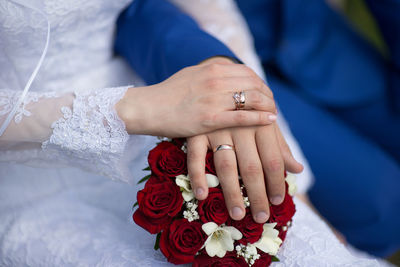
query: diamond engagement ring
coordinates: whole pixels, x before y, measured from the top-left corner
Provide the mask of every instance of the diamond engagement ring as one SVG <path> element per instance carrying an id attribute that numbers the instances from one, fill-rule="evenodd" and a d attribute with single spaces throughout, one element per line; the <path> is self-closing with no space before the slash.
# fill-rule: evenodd
<path id="1" fill-rule="evenodd" d="M 239 92 L 241 93 L 235 92 L 233 96 L 235 102 L 236 110 L 241 110 L 245 108 L 245 92 L 243 91 Z"/>
<path id="2" fill-rule="evenodd" d="M 234 150 L 234 146 L 233 145 L 225 144 L 221 144 L 223 145 L 219 145 L 213 149 L 213 151 L 214 153 L 221 150 Z"/>

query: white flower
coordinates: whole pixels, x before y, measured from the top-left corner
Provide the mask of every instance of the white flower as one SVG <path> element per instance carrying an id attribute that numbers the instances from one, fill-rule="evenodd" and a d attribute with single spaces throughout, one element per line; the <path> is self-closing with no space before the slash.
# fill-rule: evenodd
<path id="1" fill-rule="evenodd" d="M 191 187 L 190 180 L 189 176 L 183 175 L 179 175 L 177 176 L 175 181 L 176 183 L 180 188 L 182 192 L 182 196 L 185 201 L 187 202 L 192 200 L 193 198 L 194 200 L 194 195 Z"/>
<path id="2" fill-rule="evenodd" d="M 236 251 L 238 256 L 242 256 L 248 264 L 250 266 L 252 266 L 255 262 L 257 260 L 261 257 L 260 256 L 257 251 L 256 245 L 248 243 L 246 246 L 242 244 L 237 245 L 236 247 Z"/>
<path id="3" fill-rule="evenodd" d="M 175 181 L 177 185 L 181 188 L 183 199 L 187 202 L 188 202 L 195 198 L 194 194 L 191 187 L 190 178 L 188 174 L 188 176 L 184 175 L 177 175 Z M 215 187 L 219 185 L 219 183 L 218 178 L 214 175 L 210 174 L 206 174 L 206 176 L 208 187 Z"/>
<path id="4" fill-rule="evenodd" d="M 183 213 L 184 218 L 191 222 L 195 220 L 199 219 L 199 215 L 196 209 L 198 207 L 197 202 L 196 200 L 193 200 L 189 202 L 186 202 L 186 209 Z"/>
<path id="5" fill-rule="evenodd" d="M 282 240 L 278 237 L 279 233 L 279 231 L 273 228 L 275 227 L 277 223 L 265 223 L 263 226 L 263 232 L 261 238 L 256 242 L 254 244 L 258 249 L 262 250 L 262 251 L 271 255 L 276 255 L 280 246 L 282 242 Z"/>
<path id="6" fill-rule="evenodd" d="M 286 179 L 285 179 L 288 184 L 288 192 L 290 196 L 294 196 L 295 195 L 297 191 L 296 176 L 294 174 L 287 172 L 287 174 Z"/>
<path id="7" fill-rule="evenodd" d="M 242 237 L 242 233 L 234 227 L 222 225 L 220 226 L 213 222 L 209 222 L 202 225 L 202 229 L 208 236 L 208 237 L 203 246 L 206 250 L 207 254 L 211 257 L 217 256 L 221 258 L 224 257 L 227 251 L 234 251 L 234 240 L 240 240 Z"/>
<path id="8" fill-rule="evenodd" d="M 206 178 L 209 189 L 211 187 L 216 187 L 220 184 L 219 183 L 218 177 L 212 174 L 206 174 Z"/>

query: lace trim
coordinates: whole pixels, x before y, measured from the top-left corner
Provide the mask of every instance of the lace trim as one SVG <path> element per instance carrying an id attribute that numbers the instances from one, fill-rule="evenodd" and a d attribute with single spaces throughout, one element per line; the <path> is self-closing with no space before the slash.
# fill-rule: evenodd
<path id="1" fill-rule="evenodd" d="M 42 98 L 54 98 L 60 95 L 56 92 L 47 92 L 43 93 L 39 92 L 31 92 L 27 95 L 26 95 L 23 101 L 17 109 L 14 118 L 14 122 L 18 124 L 21 122 L 24 116 L 28 117 L 33 114 L 27 109 L 27 105 L 33 102 L 38 102 Z M 5 115 L 11 112 L 14 106 L 17 105 L 19 99 L 23 91 L 17 91 L 0 89 L 0 117 Z"/>
<path id="2" fill-rule="evenodd" d="M 61 110 L 64 116 L 52 124 L 53 133 L 47 141 L 43 142 L 42 147 L 45 150 L 52 150 L 57 158 L 64 157 L 69 162 L 73 161 L 85 169 L 93 169 L 108 177 L 119 179 L 118 166 L 124 151 L 125 146 L 129 138 L 129 136 L 125 129 L 125 124 L 118 116 L 113 106 L 122 98 L 129 87 L 119 87 L 115 88 L 99 89 L 82 92 L 75 92 L 76 97 L 73 104 L 73 109 L 63 106 Z"/>

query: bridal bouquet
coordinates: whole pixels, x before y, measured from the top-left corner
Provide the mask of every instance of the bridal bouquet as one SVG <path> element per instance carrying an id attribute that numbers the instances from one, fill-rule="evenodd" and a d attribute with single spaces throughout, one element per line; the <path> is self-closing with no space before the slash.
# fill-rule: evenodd
<path id="1" fill-rule="evenodd" d="M 152 234 L 157 234 L 155 249 L 160 249 L 169 262 L 176 264 L 183 264 L 192 263 L 192 266 L 264 266 L 268 266 L 273 261 L 278 261 L 276 255 L 285 238 L 293 216 L 295 212 L 295 208 L 292 197 L 296 188 L 293 174 L 286 174 L 286 195 L 282 204 L 277 206 L 270 205 L 270 217 L 267 223 L 262 224 L 254 222 L 249 208 L 250 204 L 242 181 L 241 186 L 243 198 L 246 208 L 246 215 L 240 222 L 230 219 L 216 173 L 213 162 L 213 153 L 209 151 L 206 158 L 206 176 L 209 188 L 209 195 L 205 200 L 197 201 L 191 189 L 190 180 L 187 173 L 186 154 L 186 148 L 183 140 L 179 139 L 161 142 L 155 148 L 149 152 L 148 160 L 149 166 L 144 170 L 151 170 L 151 174 L 143 178 L 140 182 L 146 182 L 144 188 L 137 193 L 137 203 L 133 206 L 138 206 L 133 215 L 133 221 Z"/>

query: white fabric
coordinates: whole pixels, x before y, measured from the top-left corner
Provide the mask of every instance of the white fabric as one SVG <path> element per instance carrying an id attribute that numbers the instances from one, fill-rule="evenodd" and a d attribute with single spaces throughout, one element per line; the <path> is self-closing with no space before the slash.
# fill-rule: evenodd
<path id="1" fill-rule="evenodd" d="M 158 251 L 153 251 L 154 237 L 133 224 L 131 207 L 135 200 L 138 187 L 115 182 L 98 174 L 103 174 L 131 183 L 146 174 L 141 169 L 145 167 L 147 154 L 157 141 L 153 136 L 127 136 L 123 125 L 112 107 L 124 94 L 126 87 L 114 87 L 141 82 L 120 59 L 112 57 L 112 39 L 116 17 L 129 0 L 77 0 L 73 1 L 53 0 L 43 0 L 43 9 L 51 25 L 51 38 L 48 53 L 29 93 L 0 140 L 0 266 L 170 266 Z M 0 8 L 0 89 L 0 116 L 0 124 L 13 108 L 41 54 L 46 34 L 46 21 L 37 12 L 24 8 L 9 1 L 1 0 Z M 298 210 L 284 246 L 279 255 L 285 266 L 342 266 L 377 266 L 377 261 L 363 260 L 350 255 L 335 238 L 326 225 L 305 205 L 297 201 Z M 206 1 L 186 1 L 194 3 L 204 3 L 195 10 L 199 14 L 213 14 L 229 18 L 228 13 L 222 13 Z M 252 53 L 251 46 L 243 47 L 243 61 Z M 311 178 L 298 179 L 305 191 Z M 220 5 L 232 6 L 232 1 L 217 1 Z M 128 161 L 131 171 L 127 173 L 123 168 Z M 239 23 L 235 29 L 243 30 L 243 25 Z M 284 128 L 285 135 L 290 136 L 289 130 Z M 238 16 L 233 8 L 231 15 Z M 295 141 L 290 139 L 292 149 Z M 60 163 L 65 166 L 61 168 L 56 163 Z M 86 172 L 76 166 L 91 171 Z M 228 19 L 228 23 L 237 23 Z"/>

